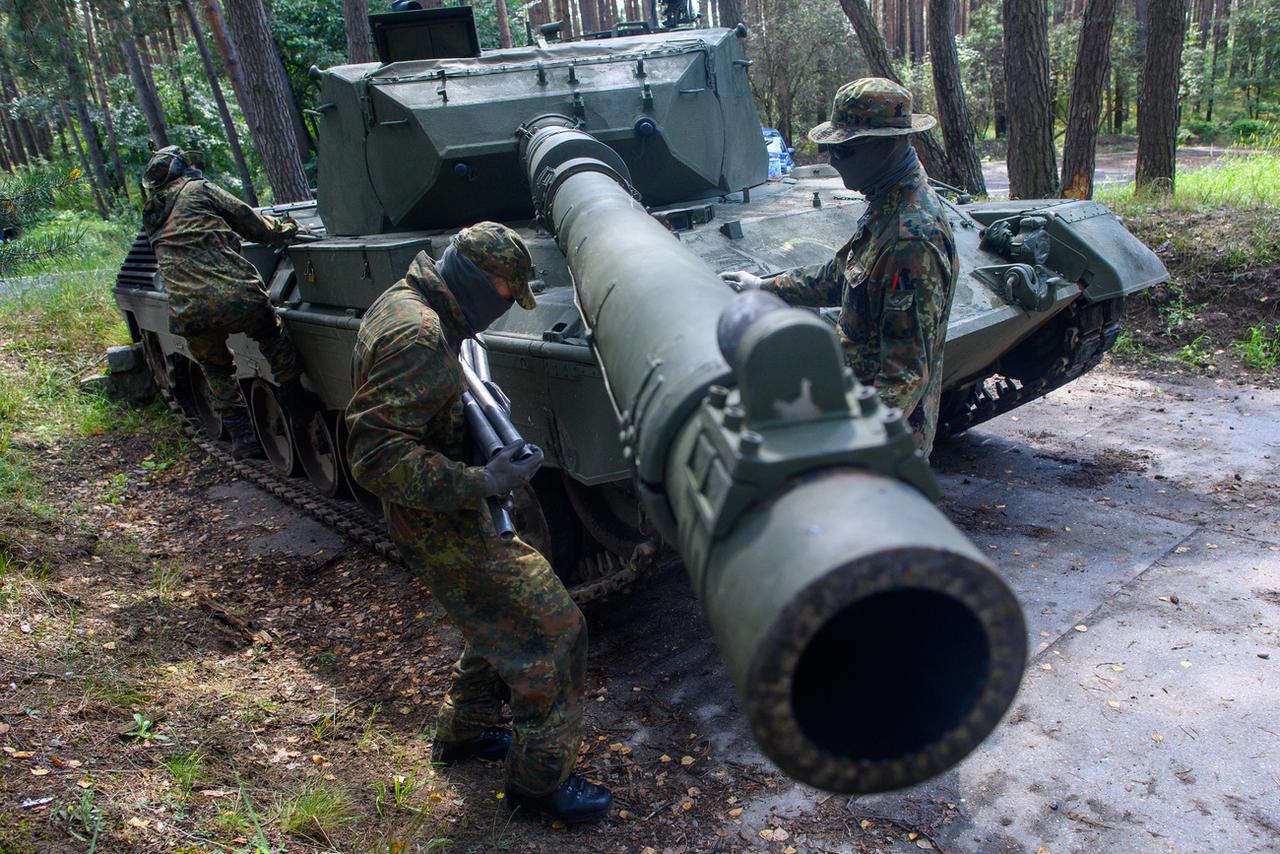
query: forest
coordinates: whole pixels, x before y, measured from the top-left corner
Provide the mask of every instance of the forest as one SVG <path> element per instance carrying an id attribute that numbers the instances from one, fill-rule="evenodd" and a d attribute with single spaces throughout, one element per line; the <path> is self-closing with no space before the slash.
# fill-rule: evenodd
<path id="1" fill-rule="evenodd" d="M 1136 147 L 1138 184 L 1173 184 L 1176 145 L 1268 146 L 1280 125 L 1280 3 L 1275 0 L 876 0 L 723 0 L 686 6 L 634 0 L 542 0 L 517 6 L 498 0 L 475 6 L 484 48 L 525 44 L 548 22 L 561 21 L 562 40 L 606 32 L 622 21 L 646 21 L 654 28 L 674 14 L 700 27 L 746 23 L 754 89 L 763 125 L 777 127 L 802 157 L 816 155 L 802 131 L 823 119 L 838 85 L 864 74 L 890 77 L 911 86 L 923 110 L 940 116 L 940 127 L 919 148 L 931 176 L 983 195 L 981 160 L 1008 160 L 1013 196 L 1091 195 L 1094 152 L 1100 148 Z M 103 218 L 138 208 L 136 178 L 151 149 L 172 143 L 203 152 L 207 172 L 253 202 L 309 199 L 314 181 L 316 88 L 308 81 L 307 68 L 374 59 L 365 0 L 78 0 L 8 0 L 0 23 L 0 172 L 63 176 L 76 169 L 95 208 Z"/>

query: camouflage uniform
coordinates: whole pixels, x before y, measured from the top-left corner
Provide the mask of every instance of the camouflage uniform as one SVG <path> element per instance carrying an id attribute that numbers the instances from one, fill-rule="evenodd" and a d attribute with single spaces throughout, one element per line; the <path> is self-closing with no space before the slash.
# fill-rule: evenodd
<path id="1" fill-rule="evenodd" d="M 243 333 L 257 342 L 278 384 L 299 377 L 296 354 L 273 310 L 256 269 L 239 253 L 239 236 L 258 243 L 283 243 L 297 232 L 297 224 L 255 212 L 251 207 L 211 182 L 186 173 L 157 186 L 144 208 L 144 224 L 169 296 L 171 329 L 185 338 L 192 358 L 201 365 L 220 416 L 233 417 L 242 403 L 232 356 L 225 343 L 230 334 Z"/>
<path id="2" fill-rule="evenodd" d="M 828 263 L 798 268 L 766 281 L 763 287 L 792 304 L 821 307 L 839 305 L 838 330 L 847 363 L 863 383 L 875 385 L 884 403 L 902 409 L 926 458 L 930 453 L 936 431 L 942 378 L 943 347 L 958 268 L 955 245 L 942 202 L 928 184 L 922 168 L 903 178 L 864 216 L 856 233 Z M 929 128 L 932 118 L 911 112 L 911 94 L 890 81 L 873 78 L 848 83 L 836 95 L 832 121 L 818 126 L 809 134 L 815 141 L 830 143 L 862 137 L 912 133 Z"/>
<path id="3" fill-rule="evenodd" d="M 875 385 L 884 403 L 903 410 L 926 457 L 931 450 L 936 430 L 941 387 L 943 348 L 957 271 L 956 247 L 941 203 L 922 170 L 893 189 L 856 234 L 825 264 L 798 268 L 769 280 L 764 287 L 793 305 L 822 306 L 840 305 L 838 331 L 847 363 L 863 383 Z"/>
<path id="4" fill-rule="evenodd" d="M 460 742 L 500 723 L 503 686 L 509 687 L 515 735 L 507 761 L 508 784 L 531 796 L 549 792 L 569 777 L 581 740 L 581 699 L 585 674 L 587 637 L 584 618 L 545 558 L 519 539 L 506 543 L 497 539 L 484 504 L 484 467 L 465 465 L 469 450 L 461 398 L 465 385 L 456 353 L 462 339 L 471 334 L 461 310 L 426 253 L 420 253 L 403 279 L 372 303 L 362 320 L 353 357 L 354 395 L 345 414 L 350 428 L 348 454 L 356 481 L 381 498 L 391 537 L 412 569 L 421 577 L 464 635 L 465 645 L 437 719 L 435 739 L 444 742 Z M 521 304 L 532 308 L 533 296 L 521 281 L 514 289 Z M 475 257 L 486 273 L 501 273 L 501 264 Z"/>

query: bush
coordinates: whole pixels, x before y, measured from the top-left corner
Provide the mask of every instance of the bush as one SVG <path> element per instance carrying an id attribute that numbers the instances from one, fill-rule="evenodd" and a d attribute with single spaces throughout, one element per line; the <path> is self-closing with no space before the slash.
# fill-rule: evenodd
<path id="1" fill-rule="evenodd" d="M 1182 142 L 1182 135 L 1185 131 L 1198 142 L 1202 144 L 1209 144 L 1215 141 L 1223 131 L 1222 125 L 1216 122 L 1197 120 L 1192 120 L 1179 129 L 1179 141 Z"/>
<path id="2" fill-rule="evenodd" d="M 1228 132 L 1232 140 L 1237 143 L 1251 145 L 1257 145 L 1264 139 L 1280 132 L 1266 121 L 1255 119 L 1242 118 L 1232 122 L 1228 128 Z"/>

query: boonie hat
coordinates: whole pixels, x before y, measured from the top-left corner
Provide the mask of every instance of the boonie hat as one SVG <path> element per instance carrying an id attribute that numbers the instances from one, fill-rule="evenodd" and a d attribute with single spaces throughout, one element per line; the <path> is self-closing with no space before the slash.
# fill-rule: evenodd
<path id="1" fill-rule="evenodd" d="M 846 84 L 839 89 L 834 97 L 830 121 L 821 123 L 810 130 L 807 137 L 818 144 L 837 144 L 862 137 L 904 135 L 928 130 L 936 124 L 936 119 L 926 114 L 912 113 L 912 93 L 904 87 L 885 78 L 863 78 Z"/>
<path id="2" fill-rule="evenodd" d="M 522 239 L 515 231 L 499 223 L 485 221 L 463 229 L 451 241 L 458 251 L 478 266 L 486 273 L 500 278 L 508 282 L 519 305 L 526 310 L 536 307 L 536 300 L 529 285 L 533 268 L 530 254 Z"/>

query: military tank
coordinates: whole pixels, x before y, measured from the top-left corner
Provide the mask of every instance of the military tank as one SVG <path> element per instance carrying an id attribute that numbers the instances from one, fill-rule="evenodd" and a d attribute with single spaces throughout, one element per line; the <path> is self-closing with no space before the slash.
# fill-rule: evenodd
<path id="1" fill-rule="evenodd" d="M 534 257 L 536 310 L 510 312 L 484 335 L 491 376 L 510 398 L 512 422 L 546 451 L 547 463 L 517 505 L 519 527 L 550 559 L 579 602 L 622 591 L 671 555 L 681 559 L 705 608 L 755 733 L 766 753 L 795 778 L 837 791 L 877 791 L 910 784 L 952 766 L 988 734 L 1013 699 L 1026 659 L 1025 625 L 1016 599 L 983 557 L 932 505 L 938 489 L 903 420 L 843 368 L 830 316 L 731 293 L 716 272 L 744 268 L 763 274 L 826 260 L 849 236 L 865 203 L 812 166 L 794 180 L 766 181 L 767 154 L 749 87 L 744 28 L 677 31 L 481 52 L 464 8 L 371 16 L 383 62 L 312 71 L 319 88 L 319 203 L 276 207 L 323 237 L 283 249 L 245 245 L 305 365 L 306 381 L 327 407 L 304 430 L 294 430 L 277 401 L 269 366 L 250 339 L 232 336 L 237 368 L 267 462 L 234 464 L 246 475 L 386 551 L 376 501 L 351 481 L 343 451 L 352 344 L 363 311 L 423 251 L 437 256 L 457 230 L 479 219 L 500 219 L 520 231 Z M 1094 366 L 1118 335 L 1123 297 L 1164 279 L 1161 263 L 1100 204 L 1055 200 L 949 205 L 963 266 L 947 337 L 945 427 L 958 431 L 1052 389 Z M 204 435 L 204 448 L 230 462 L 203 377 L 181 337 L 169 331 L 166 294 L 145 238 L 138 240 L 121 270 L 114 293 L 158 386 Z"/>

